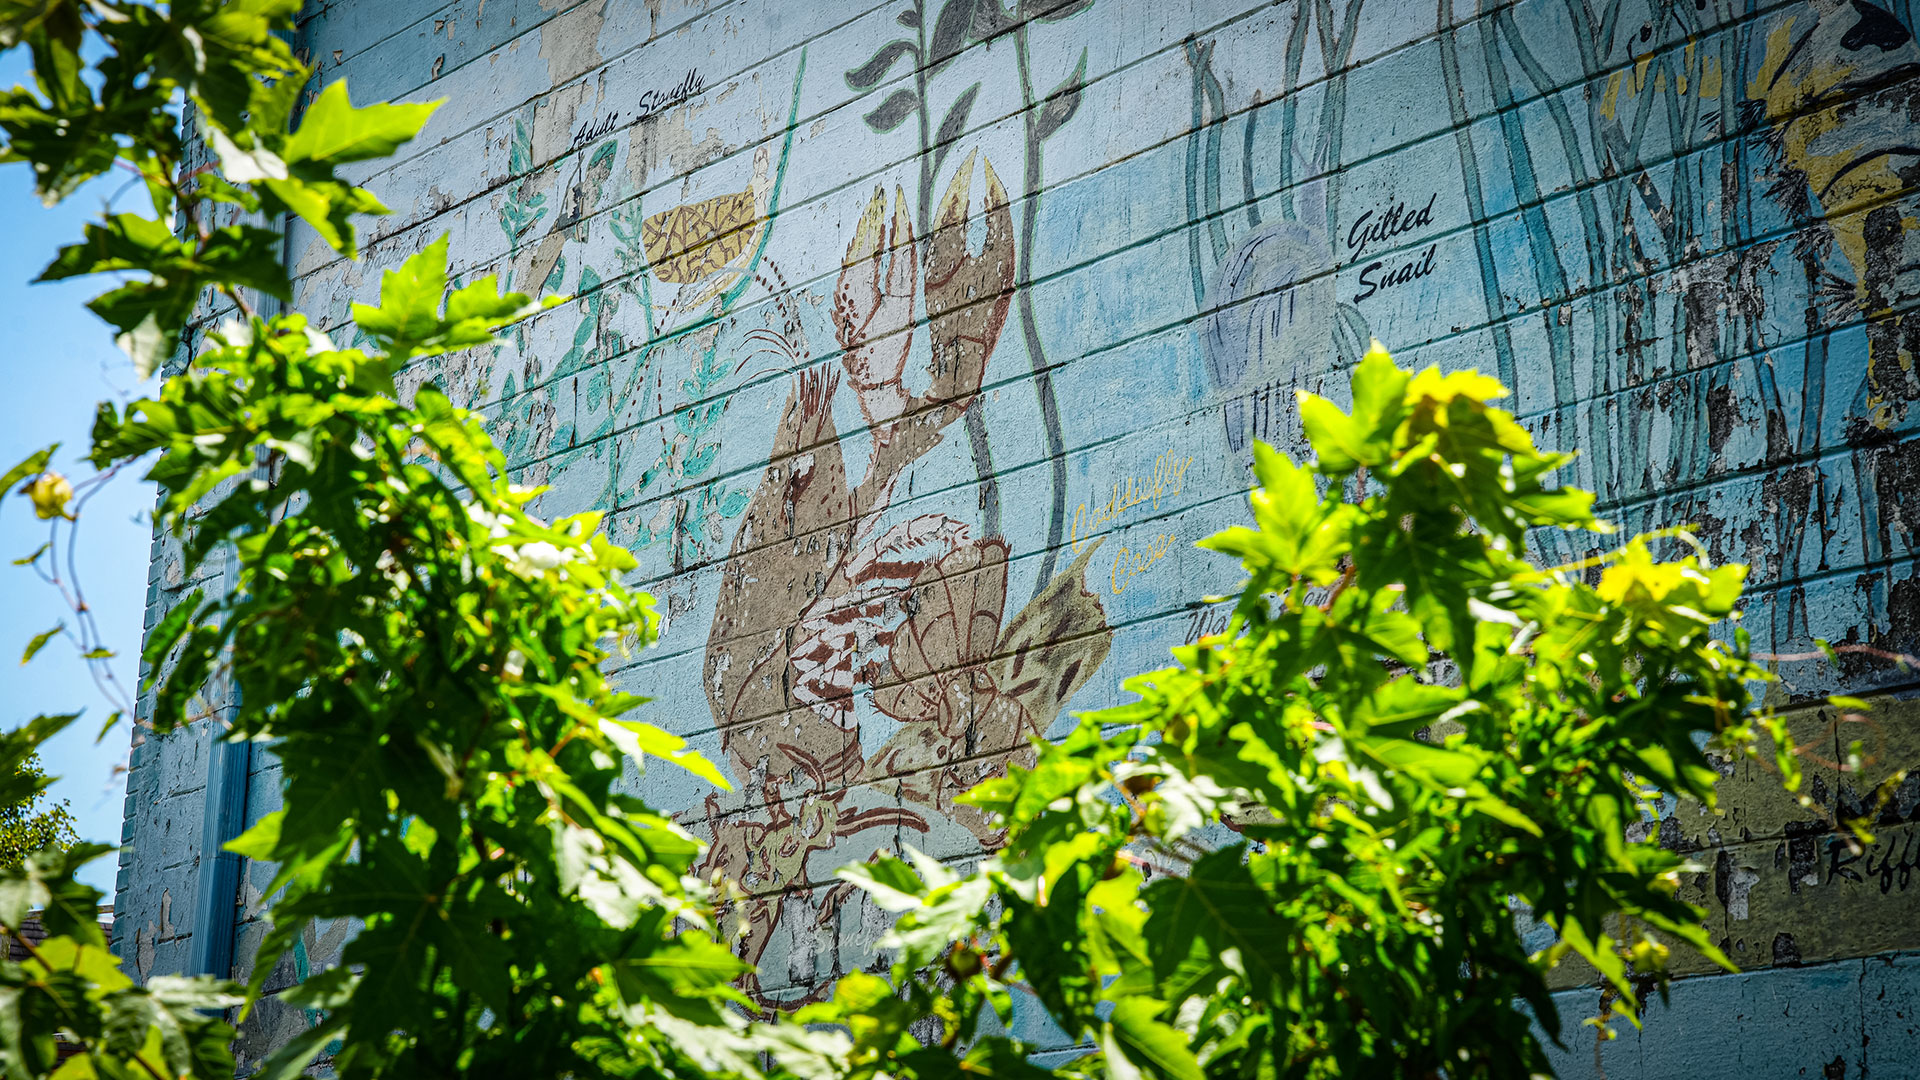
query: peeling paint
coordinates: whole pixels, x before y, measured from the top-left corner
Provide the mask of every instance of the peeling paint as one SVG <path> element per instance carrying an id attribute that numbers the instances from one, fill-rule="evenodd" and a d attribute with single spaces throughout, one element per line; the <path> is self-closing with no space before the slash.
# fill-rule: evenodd
<path id="1" fill-rule="evenodd" d="M 1125 0 L 1059 5 L 1060 18 L 984 41 L 952 0 L 852 11 L 835 5 L 647 0 L 645 15 L 598 0 L 492 0 L 493 17 L 444 4 L 405 13 L 343 0 L 305 22 L 302 46 L 367 93 L 446 98 L 430 137 L 366 179 L 399 212 L 371 224 L 364 263 L 340 262 L 299 228 L 288 239 L 301 305 L 346 343 L 350 302 L 374 297 L 381 271 L 450 230 L 455 273 L 576 298 L 514 328 L 509 341 L 403 371 L 404 393 L 429 380 L 487 416 L 517 482 L 550 484 L 539 513 L 601 508 L 665 613 L 663 643 L 615 677 L 735 777 L 734 794 L 637 767 L 629 780 L 705 838 L 752 894 L 729 914 L 761 967 L 760 1000 L 793 1005 L 871 957 L 885 917 L 831 882 L 834 865 L 908 842 L 955 863 L 992 850 L 994 831 L 951 800 L 1073 712 L 1121 701 L 1123 674 L 1154 667 L 1214 616 L 1194 599 L 1231 589 L 1238 575 L 1190 542 L 1239 521 L 1252 439 L 1300 449 L 1294 391 L 1341 395 L 1346 370 L 1375 336 L 1408 362 L 1492 371 L 1513 387 L 1515 412 L 1544 444 L 1583 452 L 1569 472 L 1626 531 L 1689 522 L 1712 555 L 1752 566 L 1745 630 L 1779 669 L 1769 702 L 1788 712 L 1810 772 L 1804 805 L 1746 759 L 1724 761 L 1718 811 L 1664 801 L 1628 834 L 1695 861 L 1681 889 L 1748 976 L 1720 980 L 1703 958 L 1675 953 L 1685 990 L 1627 1041 L 1576 1047 L 1566 1075 L 1708 1075 L 1757 1046 L 1743 1072 L 1860 1075 L 1873 1054 L 1917 1037 L 1865 989 L 1914 1001 L 1920 778 L 1894 788 L 1867 844 L 1850 847 L 1835 826 L 1902 765 L 1920 763 L 1920 680 L 1898 658 L 1920 647 L 1920 158 L 1920 59 L 1909 0 L 1791 0 L 1750 10 L 1626 0 L 1603 23 L 1578 0 L 1545 0 L 1479 13 L 1386 0 L 1184 6 Z M 117 900 L 142 979 L 182 955 L 167 892 L 189 887 L 202 768 L 193 743 L 169 736 L 138 748 L 129 778 L 130 839 Z M 1177 497 L 1111 513 L 1087 536 L 1070 519 L 1166 461 L 1192 459 Z M 193 586 L 165 542 L 153 554 L 151 619 Z M 257 1051 L 307 1023 L 283 1008 L 247 1033 Z M 1821 704 L 1836 691 L 1870 695 L 1877 710 L 1859 721 Z M 1538 537 L 1544 558 L 1585 559 L 1585 538 Z M 1594 975 L 1569 965 L 1555 973 L 1570 1003 Z M 302 942 L 307 970 L 329 962 L 335 940 Z M 241 935 L 257 932 L 261 898 L 249 892 Z M 1856 735 L 1866 761 L 1843 772 Z"/>

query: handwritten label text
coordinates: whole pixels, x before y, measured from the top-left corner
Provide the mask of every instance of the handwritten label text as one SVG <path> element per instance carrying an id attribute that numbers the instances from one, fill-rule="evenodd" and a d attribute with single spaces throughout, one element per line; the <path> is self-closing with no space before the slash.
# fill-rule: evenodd
<path id="1" fill-rule="evenodd" d="M 689 70 L 683 79 L 673 87 L 662 90 L 650 90 L 642 94 L 638 102 L 636 122 L 644 120 L 660 112 L 672 108 L 701 93 L 705 88 L 704 78 L 696 70 Z"/>
<path id="2" fill-rule="evenodd" d="M 1127 476 L 1123 481 L 1113 483 L 1107 500 L 1090 508 L 1086 502 L 1080 503 L 1074 512 L 1071 533 L 1072 548 L 1077 555 L 1088 538 L 1106 529 L 1127 510 L 1145 503 L 1158 510 L 1163 501 L 1180 495 L 1183 490 L 1185 474 L 1194 459 L 1191 455 L 1176 459 L 1168 452 L 1156 457 L 1152 474 L 1144 477 Z"/>
<path id="3" fill-rule="evenodd" d="M 610 133 L 617 122 L 620 114 L 616 111 L 596 120 L 590 120 L 582 124 L 573 136 L 569 150 L 575 150 Z"/>
<path id="4" fill-rule="evenodd" d="M 1419 208 L 1410 212 L 1406 201 L 1395 202 L 1383 209 L 1365 211 L 1355 220 L 1346 239 L 1350 260 L 1357 261 L 1372 248 L 1388 247 L 1399 238 L 1432 224 L 1437 191 Z M 1433 273 L 1438 244 L 1432 244 L 1420 253 L 1388 259 L 1374 259 L 1362 267 L 1359 276 L 1360 289 L 1352 299 L 1356 304 L 1376 295 L 1380 290 L 1405 284 Z"/>
<path id="5" fill-rule="evenodd" d="M 1404 261 L 1396 261 L 1391 267 L 1385 260 L 1375 260 L 1362 269 L 1360 275 L 1361 291 L 1355 295 L 1354 302 L 1359 303 L 1374 295 L 1381 289 L 1395 287 L 1429 275 L 1433 272 L 1437 248 L 1435 244 Z"/>
<path id="6" fill-rule="evenodd" d="M 697 70 L 689 70 L 683 79 L 672 87 L 646 91 L 640 97 L 631 122 L 639 123 L 683 103 L 704 91 L 706 84 Z M 614 111 L 603 117 L 586 121 L 575 131 L 569 147 L 573 150 L 611 133 L 620 120 L 622 112 Z"/>
<path id="7" fill-rule="evenodd" d="M 1125 546 L 1120 547 L 1115 557 L 1110 576 L 1111 589 L 1114 595 L 1121 595 L 1130 583 L 1172 552 L 1179 541 L 1175 534 L 1162 533 L 1153 537 L 1145 547 L 1136 550 Z"/>
<path id="8" fill-rule="evenodd" d="M 1405 202 L 1397 202 L 1378 214 L 1372 210 L 1362 213 L 1350 229 L 1347 239 L 1350 259 L 1358 259 L 1370 245 L 1384 245 L 1389 241 L 1408 232 L 1431 224 L 1433 207 L 1437 199 L 1437 191 L 1421 209 L 1407 214 Z"/>

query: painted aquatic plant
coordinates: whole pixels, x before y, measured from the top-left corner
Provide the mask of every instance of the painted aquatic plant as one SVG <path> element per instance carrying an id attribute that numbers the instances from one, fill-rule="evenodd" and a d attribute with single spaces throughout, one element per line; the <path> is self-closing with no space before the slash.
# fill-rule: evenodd
<path id="1" fill-rule="evenodd" d="M 1009 616 L 1006 542 L 941 513 L 895 513 L 900 483 L 976 402 L 1022 275 L 1009 197 L 989 166 L 976 216 L 970 155 L 928 229 L 914 230 L 902 191 L 875 193 L 843 258 L 833 314 L 841 370 L 797 373 L 768 464 L 744 510 L 703 674 L 741 786 L 789 798 L 717 823 L 711 851 L 641 800 L 613 791 L 627 758 L 683 769 L 724 790 L 720 768 L 629 713 L 644 702 L 611 689 L 603 665 L 655 631 L 650 599 L 622 584 L 636 561 L 598 532 L 598 514 L 539 519 L 480 420 L 428 384 L 403 401 L 392 377 L 420 358 L 479 348 L 538 305 L 491 280 L 451 283 L 444 239 L 383 276 L 380 303 L 352 309 L 367 347 L 343 348 L 295 314 L 261 316 L 251 291 L 289 292 L 273 230 L 213 224 L 215 206 L 300 214 L 342 252 L 373 196 L 332 177 L 337 163 L 388 154 L 425 121 L 422 106 L 354 108 L 330 86 L 295 127 L 289 104 L 311 74 L 284 49 L 290 4 L 121 9 L 100 3 L 0 11 L 0 46 L 26 41 L 43 71 L 0 110 L 9 156 L 30 159 L 49 199 L 123 160 L 147 181 L 155 216 L 115 215 L 61 253 L 47 276 L 117 275 L 97 306 L 142 371 L 158 364 L 209 289 L 229 316 L 147 398 L 101 409 L 90 456 L 98 468 L 147 467 L 190 567 L 231 559 L 233 592 L 190 595 L 152 630 L 153 725 L 164 732 L 195 720 L 210 686 L 235 686 L 230 737 L 272 744 L 286 776 L 285 803 L 232 846 L 279 871 L 269 959 L 327 919 L 362 923 L 343 960 L 283 996 L 320 1021 L 268 1067 L 291 1076 L 331 1046 L 343 1076 L 536 1075 L 939 1080 L 1052 1076 L 981 1020 L 1009 1021 L 1013 991 L 1030 993 L 1094 1052 L 1058 1071 L 1067 1076 L 1512 1076 L 1545 1067 L 1517 999 L 1554 1027 L 1544 972 L 1572 956 L 1594 965 L 1628 1011 L 1677 945 L 1724 961 L 1672 887 L 1682 860 L 1624 830 L 1661 788 L 1711 804 L 1719 760 L 1775 745 L 1774 767 L 1794 772 L 1784 730 L 1752 710 L 1753 657 L 1712 630 L 1736 615 L 1744 571 L 1645 537 L 1577 566 L 1537 566 L 1528 541 L 1558 531 L 1600 532 L 1589 495 L 1547 482 L 1567 457 L 1539 451 L 1482 375 L 1402 370 L 1377 349 L 1353 373 L 1351 412 L 1302 397 L 1311 466 L 1258 448 L 1251 523 L 1209 540 L 1248 572 L 1229 630 L 1176 653 L 1180 665 L 1131 680 L 1139 702 L 1088 717 L 1061 742 L 999 748 L 1002 734 L 1037 735 L 1105 658 L 1107 627 L 1077 561 Z M 0 965 L 0 1065 L 15 1075 L 230 1076 L 223 984 L 159 979 L 135 988 L 103 951 L 90 891 L 72 880 L 87 847 L 0 873 L 0 924 L 17 933 L 34 905 L 52 935 L 26 963 Z M 998 855 L 968 877 L 913 853 L 842 872 L 890 914 L 891 979 L 860 971 L 796 1017 L 749 1022 L 740 986 L 781 884 L 735 901 L 702 874 L 798 876 L 814 838 L 927 822 L 917 811 L 835 801 L 848 784 L 901 771 L 908 803 L 956 816 Z M 45 450 L 0 478 L 49 523 L 72 522 L 89 487 L 53 472 Z M 221 172 L 181 185 L 179 140 L 161 118 L 177 92 L 205 114 Z M 858 399 L 873 452 L 857 485 L 840 457 L 831 404 L 842 378 Z M 898 727 L 875 756 L 847 736 L 856 686 Z M 16 764 L 73 717 L 45 717 L 0 736 L 0 765 Z M 908 389 L 916 294 L 931 338 L 923 391 Z M 1516 897 L 1560 939 L 1529 954 L 1511 920 Z M 81 35 L 99 34 L 115 59 L 82 78 Z M 17 770 L 0 767 L 0 801 L 29 793 Z M 80 1046 L 83 1065 L 59 1064 L 56 1034 Z M 768 586 L 796 568 L 815 590 Z"/>
<path id="2" fill-rule="evenodd" d="M 1402 370 L 1377 345 L 1352 374 L 1351 412 L 1302 391 L 1301 421 L 1316 457 L 1303 465 L 1257 443 L 1251 520 L 1201 544 L 1238 560 L 1247 575 L 1227 630 L 1173 651 L 1177 665 L 1128 680 L 1137 702 L 1082 716 L 1072 733 L 960 799 L 1006 830 L 1005 847 L 967 877 L 919 855 L 841 871 L 899 919 L 880 945 L 893 951 L 892 984 L 858 973 L 804 1019 L 851 1023 L 881 1069 L 918 1062 L 904 1032 L 919 1016 L 939 1016 L 950 1045 L 965 1045 L 974 1016 L 1018 991 L 1034 994 L 1071 1039 L 1094 1048 L 1070 1067 L 1082 1077 L 1522 1077 L 1551 1073 L 1532 1023 L 1561 1032 L 1546 973 L 1575 958 L 1593 967 L 1611 990 L 1610 1011 L 1635 1016 L 1648 986 L 1664 986 L 1670 952 L 1684 948 L 1731 968 L 1692 906 L 1675 897 L 1687 859 L 1652 843 L 1628 843 L 1624 827 L 1669 792 L 1713 805 L 1718 762 L 1749 754 L 1795 778 L 1795 756 L 1781 720 L 1754 712 L 1750 688 L 1767 680 L 1741 635 L 1720 641 L 1713 626 L 1736 616 L 1746 567 L 1711 565 L 1696 548 L 1664 561 L 1655 551 L 1685 534 L 1640 537 L 1585 565 L 1540 567 L 1528 558 L 1528 534 L 1545 529 L 1605 533 L 1588 493 L 1548 482 L 1571 456 L 1540 451 L 1510 414 L 1490 404 L 1506 390 L 1486 375 Z M 1515 928 L 1516 903 L 1556 931 L 1558 942 L 1536 953 Z M 859 1009 L 896 994 L 908 1003 L 862 1021 Z"/>
<path id="3" fill-rule="evenodd" d="M 723 331 L 727 319 L 760 270 L 778 211 L 797 124 L 805 57 L 804 49 L 795 78 L 792 103 L 776 161 L 770 163 L 765 148 L 756 154 L 754 177 L 744 190 L 646 215 L 638 196 L 614 212 L 610 227 L 621 244 L 618 255 L 631 274 L 623 289 L 627 298 L 640 304 L 650 338 L 639 346 L 640 358 L 621 393 L 624 399 L 647 401 L 650 388 L 660 387 L 655 415 L 672 417 L 662 429 L 655 457 L 634 476 L 615 476 L 608 504 L 652 503 L 631 540 L 637 550 L 668 543 L 674 571 L 709 561 L 725 537 L 724 522 L 738 517 L 747 506 L 748 492 L 710 474 L 720 449 L 717 428 L 731 401 L 723 389 L 747 365 L 752 351 L 723 352 Z M 664 356 L 691 352 L 691 367 L 671 400 L 666 396 L 667 376 L 656 368 Z M 680 294 L 671 304 L 656 305 L 653 281 L 680 286 Z"/>
<path id="4" fill-rule="evenodd" d="M 925 834 L 939 821 L 957 822 L 985 846 L 999 843 L 1000 828 L 956 799 L 970 786 L 1034 756 L 1027 740 L 1040 736 L 1105 660 L 1110 636 L 1100 599 L 1082 585 L 1091 546 L 1023 608 L 1013 610 L 1007 594 L 1009 544 L 942 513 L 899 512 L 901 477 L 945 439 L 974 402 L 1010 311 L 1016 259 L 1010 199 L 991 165 L 969 152 L 942 196 L 932 235 L 920 241 L 903 191 L 874 190 L 847 245 L 831 303 L 840 371 L 805 370 L 796 376 L 766 468 L 728 556 L 708 645 L 706 687 L 730 766 L 763 811 L 738 812 L 719 797 L 708 799 L 709 867 L 733 875 L 747 890 L 728 910 L 746 958 L 760 960 L 776 924 L 796 907 L 819 926 L 836 919 L 846 889 L 810 900 L 787 891 L 806 876 L 809 857 L 872 829 Z M 848 474 L 831 404 L 843 383 L 857 399 L 870 442 L 864 475 L 855 484 Z M 855 699 L 863 693 L 892 732 L 869 752 L 862 749 Z M 861 785 L 893 781 L 892 796 L 885 804 L 862 803 Z M 908 366 L 917 354 L 925 358 L 924 391 L 908 389 Z M 976 172 L 985 181 L 979 222 L 972 205 Z M 915 352 L 922 309 L 929 348 Z M 967 237 L 984 224 L 977 254 Z"/>
<path id="5" fill-rule="evenodd" d="M 534 182 L 531 137 L 524 120 L 516 117 L 513 132 L 508 141 L 508 175 L 519 178 L 506 188 L 498 212 L 499 223 L 508 240 L 510 252 L 516 250 L 546 215 L 546 193 L 531 191 Z"/>
<path id="6" fill-rule="evenodd" d="M 914 32 L 915 38 L 891 40 L 844 76 L 849 87 L 861 92 L 876 88 L 902 58 L 911 61 L 912 86 L 893 90 L 862 119 L 876 133 L 890 132 L 911 116 L 917 118 L 920 151 L 916 225 L 923 236 L 931 234 L 934 184 L 944 161 L 963 136 L 981 83 L 974 83 L 955 97 L 935 130 L 929 80 L 951 65 L 970 45 L 1007 37 L 1013 42 L 1018 62 L 1024 143 L 1018 258 L 1013 283 L 1024 341 L 1040 406 L 1053 487 L 1047 536 L 1035 596 L 1050 582 L 1065 533 L 1067 484 L 1063 434 L 1049 366 L 1032 308 L 1030 289 L 1040 193 L 1044 185 L 1043 146 L 1078 113 L 1086 76 L 1087 53 L 1083 48 L 1076 68 L 1046 94 L 1037 94 L 1031 70 L 1030 26 L 1058 22 L 1088 11 L 1094 0 L 1017 0 L 1009 10 L 998 0 L 945 0 L 930 26 L 928 0 L 914 0 L 896 16 L 898 24 Z M 991 538 L 1001 533 L 998 487 L 982 417 L 976 412 L 964 417 L 979 484 L 984 532 Z"/>

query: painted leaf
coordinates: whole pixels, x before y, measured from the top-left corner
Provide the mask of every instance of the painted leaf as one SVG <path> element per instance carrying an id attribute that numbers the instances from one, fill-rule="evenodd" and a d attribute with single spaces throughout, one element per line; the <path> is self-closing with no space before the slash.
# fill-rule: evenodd
<path id="1" fill-rule="evenodd" d="M 886 133 L 899 126 L 920 105 L 919 98 L 912 90 L 902 89 L 893 92 L 876 108 L 863 117 L 868 127 L 877 133 Z"/>
<path id="2" fill-rule="evenodd" d="M 917 48 L 911 41 L 895 40 L 882 47 L 867 62 L 845 73 L 845 79 L 849 87 L 857 91 L 865 91 L 879 84 L 889 69 L 903 56 L 917 54 Z M 912 12 L 908 12 L 899 17 L 903 26 L 918 27 L 918 15 Z"/>
<path id="3" fill-rule="evenodd" d="M 929 46 L 928 68 L 930 76 L 936 74 L 950 64 L 964 48 L 972 22 L 975 0 L 946 0 L 936 21 Z"/>
<path id="4" fill-rule="evenodd" d="M 1075 116 L 1082 100 L 1087 62 L 1087 50 L 1083 48 L 1080 59 L 1073 73 L 1046 97 L 1035 125 L 1035 137 L 1044 142 Z"/>
<path id="5" fill-rule="evenodd" d="M 1001 6 L 1001 0 L 977 0 L 973 12 L 973 20 L 970 33 L 975 40 L 985 41 L 1018 25 L 1020 20 L 1008 14 Z"/>
<path id="6" fill-rule="evenodd" d="M 763 225 L 756 217 L 754 188 L 750 185 L 745 190 L 650 214 L 642 223 L 642 242 L 652 274 L 662 281 L 679 284 L 692 284 L 722 270 L 754 246 Z"/>
<path id="7" fill-rule="evenodd" d="M 955 100 L 938 128 L 933 155 L 933 172 L 937 174 L 945 160 L 966 128 L 970 112 L 981 87 L 981 83 L 976 82 L 966 90 Z"/>
<path id="8" fill-rule="evenodd" d="M 1021 16 L 1041 21 L 1058 21 L 1077 15 L 1092 6 L 1093 0 L 1023 0 L 1020 5 Z"/>
<path id="9" fill-rule="evenodd" d="M 1109 651 L 1111 635 L 1099 597 L 1082 586 L 1084 573 L 1101 542 L 1095 541 L 1008 622 L 994 650 L 995 659 L 988 666 L 989 676 L 999 692 L 1017 700 L 1039 729 L 1044 731 L 1073 696 L 1102 665 Z"/>
<path id="10" fill-rule="evenodd" d="M 948 144 L 957 139 L 964 132 L 969 115 L 982 84 L 977 82 L 965 90 L 955 101 L 940 125 L 936 138 L 939 143 Z"/>
<path id="11" fill-rule="evenodd" d="M 689 479 L 696 479 L 705 473 L 715 459 L 720 443 L 709 443 L 696 449 L 687 459 L 682 471 L 683 476 Z"/>

